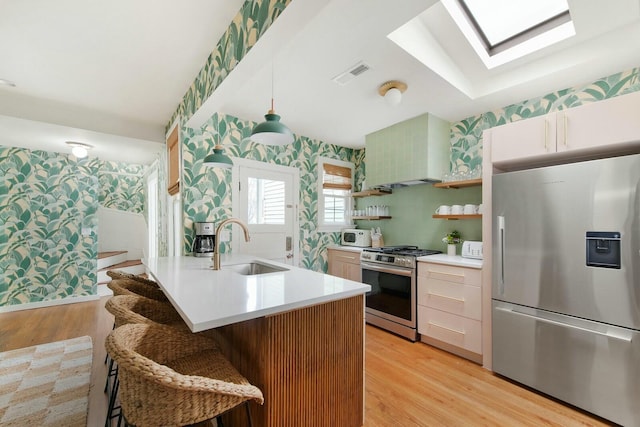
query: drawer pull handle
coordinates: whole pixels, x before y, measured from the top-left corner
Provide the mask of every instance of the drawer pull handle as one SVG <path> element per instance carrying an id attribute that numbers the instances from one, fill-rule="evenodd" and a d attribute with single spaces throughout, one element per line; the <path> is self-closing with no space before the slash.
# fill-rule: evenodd
<path id="1" fill-rule="evenodd" d="M 460 274 L 443 272 L 434 270 L 428 270 L 428 273 L 433 274 L 439 274 L 447 276 L 457 277 L 464 278 L 465 276 L 464 274 Z"/>
<path id="2" fill-rule="evenodd" d="M 429 297 L 430 296 L 433 296 L 441 298 L 448 299 L 452 300 L 456 302 L 462 303 L 466 302 L 464 298 L 457 298 L 439 294 L 430 292 L 428 292 Z"/>
<path id="3" fill-rule="evenodd" d="M 356 261 L 356 258 L 347 256 L 338 256 L 335 258 L 344 259 L 342 260 Z"/>
<path id="4" fill-rule="evenodd" d="M 428 325 L 432 327 L 443 329 L 447 331 L 462 335 L 464 336 L 466 332 L 453 329 L 443 326 L 430 322 L 428 322 Z"/>

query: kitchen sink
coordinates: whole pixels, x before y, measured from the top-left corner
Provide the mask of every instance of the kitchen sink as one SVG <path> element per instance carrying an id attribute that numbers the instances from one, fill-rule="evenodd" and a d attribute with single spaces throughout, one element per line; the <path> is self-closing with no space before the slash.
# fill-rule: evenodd
<path id="1" fill-rule="evenodd" d="M 257 275 L 270 273 L 277 272 L 288 271 L 288 269 L 286 268 L 258 262 L 252 262 L 250 263 L 238 264 L 223 266 L 223 268 L 228 268 L 242 275 Z"/>

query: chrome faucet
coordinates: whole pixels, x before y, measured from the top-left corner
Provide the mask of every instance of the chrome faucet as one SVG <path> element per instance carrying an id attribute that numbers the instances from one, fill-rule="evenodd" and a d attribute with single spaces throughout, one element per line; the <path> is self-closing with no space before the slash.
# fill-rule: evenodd
<path id="1" fill-rule="evenodd" d="M 213 262 L 213 270 L 220 270 L 220 252 L 219 254 L 220 240 L 221 232 L 224 226 L 231 223 L 235 223 L 241 226 L 244 232 L 245 241 L 249 243 L 250 239 L 248 228 L 246 224 L 240 220 L 236 218 L 228 218 L 220 223 L 216 229 L 216 242 L 212 258 Z"/>

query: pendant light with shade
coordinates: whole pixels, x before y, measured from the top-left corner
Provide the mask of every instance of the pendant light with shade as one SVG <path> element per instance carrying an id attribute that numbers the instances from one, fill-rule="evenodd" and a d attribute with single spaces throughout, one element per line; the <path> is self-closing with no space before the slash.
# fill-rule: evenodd
<path id="1" fill-rule="evenodd" d="M 221 144 L 216 144 L 213 149 L 213 153 L 208 155 L 204 158 L 203 165 L 210 167 L 216 167 L 225 169 L 229 169 L 234 165 L 231 159 L 223 153 L 223 148 Z"/>
<path id="2" fill-rule="evenodd" d="M 272 87 L 271 108 L 265 116 L 265 121 L 255 126 L 251 133 L 250 140 L 259 143 L 266 145 L 283 146 L 291 143 L 295 140 L 293 134 L 287 126 L 280 122 L 280 116 L 274 112 L 274 89 L 273 64 L 272 66 Z"/>

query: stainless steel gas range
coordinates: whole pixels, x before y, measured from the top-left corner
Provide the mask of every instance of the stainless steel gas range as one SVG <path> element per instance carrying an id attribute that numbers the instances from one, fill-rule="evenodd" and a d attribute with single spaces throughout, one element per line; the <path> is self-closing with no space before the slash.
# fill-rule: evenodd
<path id="1" fill-rule="evenodd" d="M 365 315 L 367 323 L 383 328 L 413 341 L 417 341 L 417 323 L 416 314 L 417 308 L 416 261 L 417 257 L 441 253 L 440 251 L 419 249 L 415 246 L 390 246 L 381 248 L 365 248 L 361 253 L 362 282 L 371 286 L 371 291 L 366 294 L 366 304 Z"/>

